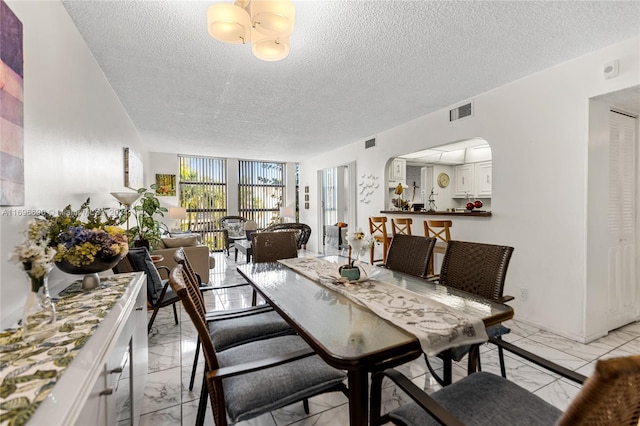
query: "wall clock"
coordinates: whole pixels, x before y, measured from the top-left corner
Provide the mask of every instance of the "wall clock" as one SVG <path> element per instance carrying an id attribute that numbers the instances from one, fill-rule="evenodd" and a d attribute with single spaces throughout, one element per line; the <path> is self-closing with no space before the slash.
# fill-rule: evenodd
<path id="1" fill-rule="evenodd" d="M 445 188 L 449 185 L 450 181 L 450 180 L 449 176 L 445 173 L 440 173 L 437 178 L 437 182 L 438 184 L 441 188 Z"/>

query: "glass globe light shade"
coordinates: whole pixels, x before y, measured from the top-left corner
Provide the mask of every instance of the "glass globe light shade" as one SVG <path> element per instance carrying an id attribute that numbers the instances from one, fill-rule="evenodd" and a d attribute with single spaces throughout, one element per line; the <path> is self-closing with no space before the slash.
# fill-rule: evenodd
<path id="1" fill-rule="evenodd" d="M 278 61 L 285 58 L 289 55 L 290 50 L 289 37 L 256 37 L 252 43 L 252 53 L 258 58 L 265 61 Z"/>
<path id="2" fill-rule="evenodd" d="M 295 20 L 295 9 L 290 0 L 253 0 L 250 4 L 251 21 L 255 30 L 264 35 L 273 37 L 277 36 L 284 37 L 288 37 L 293 33 Z"/>
<path id="3" fill-rule="evenodd" d="M 246 10 L 234 4 L 226 3 L 218 3 L 209 7 L 207 11 L 207 19 L 208 31 L 211 36 L 220 41 L 233 44 L 245 43 L 250 41 L 250 34 L 251 24 L 249 16 Z"/>

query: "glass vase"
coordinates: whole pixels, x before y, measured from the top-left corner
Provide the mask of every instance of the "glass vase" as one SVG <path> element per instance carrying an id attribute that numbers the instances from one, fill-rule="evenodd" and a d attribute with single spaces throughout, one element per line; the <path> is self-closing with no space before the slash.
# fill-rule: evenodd
<path id="1" fill-rule="evenodd" d="M 24 332 L 41 324 L 53 324 L 56 320 L 56 314 L 55 305 L 50 296 L 48 286 L 48 281 L 49 269 L 43 277 L 33 277 L 29 270 L 26 273 L 30 286 L 23 312 L 22 324 Z"/>

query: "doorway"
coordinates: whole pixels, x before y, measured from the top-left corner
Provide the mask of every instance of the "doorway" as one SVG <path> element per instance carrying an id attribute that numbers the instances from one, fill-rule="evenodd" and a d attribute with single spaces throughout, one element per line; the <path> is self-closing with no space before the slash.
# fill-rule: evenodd
<path id="1" fill-rule="evenodd" d="M 640 239 L 640 218 L 637 213 L 640 207 L 638 164 L 638 136 L 640 129 L 638 118 L 640 114 L 640 85 L 594 98 L 589 101 L 589 149 L 588 153 L 587 226 L 586 288 L 584 318 L 586 342 L 590 342 L 621 326 L 640 319 L 640 295 L 638 247 Z"/>
<path id="2" fill-rule="evenodd" d="M 320 198 L 318 217 L 318 229 L 323 230 L 323 238 L 319 239 L 319 252 L 325 253 L 325 236 L 327 232 L 327 227 L 334 227 L 339 221 L 353 226 L 356 222 L 356 166 L 355 161 L 347 164 L 337 166 L 324 169 L 318 171 L 318 182 Z M 347 228 L 344 228 L 341 233 L 345 233 Z M 338 248 L 339 243 L 335 248 Z"/>

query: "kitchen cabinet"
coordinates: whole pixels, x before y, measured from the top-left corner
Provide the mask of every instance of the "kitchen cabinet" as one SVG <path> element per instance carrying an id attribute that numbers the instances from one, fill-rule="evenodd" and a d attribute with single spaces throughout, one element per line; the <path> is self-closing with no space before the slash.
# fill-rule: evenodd
<path id="1" fill-rule="evenodd" d="M 454 198 L 489 198 L 492 194 L 492 161 L 485 161 L 487 162 L 471 163 L 460 165 L 454 167 Z"/>
<path id="2" fill-rule="evenodd" d="M 395 181 L 395 184 L 400 183 L 404 183 L 406 179 L 406 159 L 396 158 L 392 160 L 391 167 L 389 173 L 389 181 Z"/>
<path id="3" fill-rule="evenodd" d="M 474 196 L 474 187 L 473 183 L 474 175 L 474 164 L 462 164 L 454 167 L 454 197 L 466 197 L 469 195 Z"/>
<path id="4" fill-rule="evenodd" d="M 476 184 L 476 197 L 490 197 L 492 194 L 492 161 L 477 163 L 475 164 Z"/>

